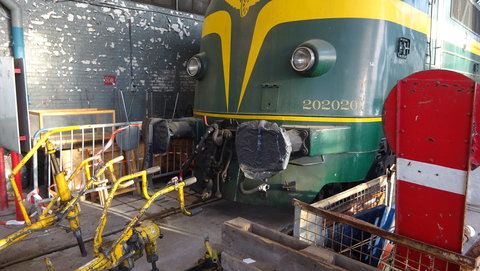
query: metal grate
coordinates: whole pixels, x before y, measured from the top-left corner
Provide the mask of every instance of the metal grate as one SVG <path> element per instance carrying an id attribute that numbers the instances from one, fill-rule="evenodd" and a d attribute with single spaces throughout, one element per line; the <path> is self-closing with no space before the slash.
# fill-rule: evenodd
<path id="1" fill-rule="evenodd" d="M 464 256 L 460 254 L 427 244 L 393 233 L 393 228 L 385 230 L 364 221 L 342 214 L 315 207 L 294 199 L 295 208 L 305 213 L 299 219 L 299 223 L 304 240 L 314 240 L 315 244 L 356 260 L 373 266 L 383 270 L 461 270 L 474 270 L 476 266 L 476 259 Z"/>
<path id="2" fill-rule="evenodd" d="M 350 215 L 356 214 L 382 204 L 386 204 L 387 202 L 386 198 L 387 194 L 387 187 L 384 176 L 363 186 L 355 187 L 353 191 L 349 190 L 344 194 L 339 194 L 320 202 L 314 204 L 315 207 L 324 208 L 324 209 Z"/>
<path id="3" fill-rule="evenodd" d="M 341 213 L 348 215 L 354 215 L 364 211 L 383 204 L 391 207 L 393 198 L 393 186 L 392 179 L 384 176 L 375 179 L 357 186 L 328 198 L 312 204 L 313 207 Z M 319 245 L 321 240 L 319 236 L 320 225 L 322 222 L 322 218 L 314 214 L 298 208 L 296 208 L 295 213 L 294 236 L 311 244 Z"/>

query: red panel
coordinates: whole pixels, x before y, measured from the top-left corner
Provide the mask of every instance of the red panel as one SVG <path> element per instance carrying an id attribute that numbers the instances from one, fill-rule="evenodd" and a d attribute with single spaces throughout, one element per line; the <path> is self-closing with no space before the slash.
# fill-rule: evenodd
<path id="1" fill-rule="evenodd" d="M 384 129 L 388 140 L 399 158 L 404 158 L 422 162 L 434 164 L 462 170 L 468 170 L 468 147 L 471 131 L 471 115 L 473 111 L 473 102 L 475 82 L 464 76 L 454 72 L 436 70 L 416 73 L 399 81 L 388 97 L 384 107 Z M 397 118 L 397 111 L 400 112 Z M 397 138 L 397 134 L 402 136 Z"/>
<path id="2" fill-rule="evenodd" d="M 110 75 L 104 75 L 103 79 L 104 83 L 104 85 L 116 85 L 116 76 Z"/>
<path id="3" fill-rule="evenodd" d="M 11 151 L 11 156 L 12 170 L 19 164 L 20 160 L 20 156 L 17 152 Z M 16 184 L 20 195 L 22 195 L 22 180 L 21 173 L 19 172 L 14 176 L 15 182 Z M 20 208 L 20 206 L 17 201 L 15 201 L 16 207 L 16 220 L 19 221 L 23 221 L 25 220 Z"/>
<path id="4" fill-rule="evenodd" d="M 396 153 L 397 129 L 396 127 L 397 123 L 397 84 L 391 91 L 384 104 L 382 116 L 383 122 L 382 121 L 384 133 L 389 144 L 392 149 L 392 151 Z"/>
<path id="5" fill-rule="evenodd" d="M 475 100 L 473 127 L 472 147 L 471 158 L 471 169 L 473 170 L 478 167 L 480 166 L 480 86 L 478 85 L 477 84 L 476 95 L 477 93 Z"/>
<path id="6" fill-rule="evenodd" d="M 463 227 L 464 213 L 457 210 L 464 210 L 465 196 L 410 183 L 402 180 L 397 180 L 396 219 L 396 233 L 405 236 L 456 252 L 460 253 L 462 245 L 460 241 L 463 237 Z M 409 270 L 428 270 L 424 267 L 435 265 L 435 270 L 442 270 L 455 271 L 460 269 L 458 265 L 451 264 L 441 260 L 435 259 L 434 264 L 432 257 L 414 250 L 398 245 L 396 253 L 402 259 L 409 259 Z M 396 267 L 405 270 L 405 266 L 403 266 L 400 260 Z"/>
<path id="7" fill-rule="evenodd" d="M 471 81 L 463 82 L 444 80 L 440 84 L 427 80 L 407 80 L 398 85 L 400 95 L 397 94 L 397 102 L 401 108 L 397 117 L 397 129 L 400 136 L 397 140 L 398 157 L 463 170 L 468 170 L 468 158 L 471 128 L 471 115 L 473 111 L 473 88 L 475 84 Z"/>
<path id="8" fill-rule="evenodd" d="M 465 200 L 465 196 L 415 184 L 401 180 L 397 180 L 396 213 L 396 232 L 401 235 L 407 236 L 423 242 L 458 252 L 461 252 L 461 242 L 463 234 L 463 227 L 464 213 L 458 211 L 464 209 Z"/>

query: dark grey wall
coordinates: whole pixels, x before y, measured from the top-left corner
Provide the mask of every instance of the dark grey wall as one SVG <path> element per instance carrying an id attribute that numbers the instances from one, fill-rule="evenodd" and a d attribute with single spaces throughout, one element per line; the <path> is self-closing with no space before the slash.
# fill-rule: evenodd
<path id="1" fill-rule="evenodd" d="M 121 121 L 125 119 L 119 93 L 123 92 L 130 120 L 140 120 L 144 117 L 148 92 L 161 93 L 171 103 L 175 102 L 176 93 L 180 92 L 183 99 L 179 101 L 176 117 L 183 115 L 192 104 L 195 81 L 187 77 L 185 70 L 186 61 L 199 50 L 199 42 L 203 17 L 148 5 L 122 1 L 107 1 L 113 3 L 90 4 L 70 1 L 20 0 L 25 9 L 24 23 L 29 103 L 30 109 L 97 108 L 109 108 L 117 110 L 117 120 Z M 11 55 L 8 11 L 0 6 L 0 55 Z M 116 86 L 104 85 L 103 79 L 106 74 L 116 76 Z M 166 103 L 157 102 L 162 105 Z"/>
<path id="2" fill-rule="evenodd" d="M 11 26 L 9 18 L 10 14 L 6 11 L 2 5 L 0 3 L 0 56 L 11 56 L 12 54 L 10 47 L 10 38 L 11 32 L 9 28 Z"/>

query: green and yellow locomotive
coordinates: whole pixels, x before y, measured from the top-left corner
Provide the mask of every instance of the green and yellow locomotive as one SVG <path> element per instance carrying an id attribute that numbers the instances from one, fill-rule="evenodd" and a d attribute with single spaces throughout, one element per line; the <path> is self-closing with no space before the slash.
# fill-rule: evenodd
<path id="1" fill-rule="evenodd" d="M 438 1 L 416 0 L 334 0 L 212 0 L 205 18 L 202 35 L 201 51 L 187 62 L 187 73 L 199 81 L 196 91 L 194 114 L 205 119 L 205 131 L 196 150 L 194 172 L 202 186 L 204 197 L 219 196 L 232 200 L 256 204 L 289 206 L 293 197 L 308 201 L 337 192 L 351 184 L 379 174 L 384 170 L 388 153 L 382 142 L 382 108 L 389 91 L 399 79 L 417 71 L 440 67 L 459 71 L 475 78 L 478 71 L 479 52 L 476 20 L 478 13 L 478 4 L 466 0 Z M 472 15 L 464 19 L 466 13 Z"/>

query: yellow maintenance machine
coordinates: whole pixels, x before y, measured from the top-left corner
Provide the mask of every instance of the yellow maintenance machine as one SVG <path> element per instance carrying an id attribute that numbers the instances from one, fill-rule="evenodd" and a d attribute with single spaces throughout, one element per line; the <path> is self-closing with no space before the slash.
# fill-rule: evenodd
<path id="1" fill-rule="evenodd" d="M 140 221 L 140 218 L 157 198 L 172 191 L 177 191 L 180 208 L 185 215 L 193 215 L 189 211 L 185 209 L 184 192 L 184 187 L 188 186 L 196 182 L 196 178 L 190 178 L 184 181 L 176 178 L 170 185 L 149 196 L 144 188 L 144 195 L 148 200 L 133 219 L 128 224 L 117 239 L 107 248 L 102 248 L 102 235 L 106 222 L 106 216 L 115 192 L 123 183 L 138 177 L 142 177 L 142 183 L 146 186 L 146 175 L 160 169 L 158 168 L 153 168 L 137 173 L 125 176 L 119 179 L 115 183 L 107 200 L 98 224 L 96 234 L 94 240 L 94 252 L 95 258 L 80 268 L 76 269 L 80 271 L 95 270 L 132 270 L 134 266 L 134 261 L 142 257 L 144 250 L 148 261 L 152 266 L 152 271 L 157 271 L 156 262 L 158 260 L 156 240 L 162 237 L 159 226 L 149 220 Z"/>
<path id="2" fill-rule="evenodd" d="M 129 185 L 128 181 L 138 177 L 142 177 L 142 183 L 146 185 L 146 178 L 147 174 L 158 171 L 159 167 L 156 167 L 125 176 L 117 180 L 114 184 L 105 205 L 101 216 L 98 222 L 94 242 L 94 252 L 95 258 L 77 269 L 77 271 L 116 270 L 120 271 L 132 270 L 134 267 L 134 262 L 143 256 L 144 250 L 148 261 L 152 266 L 152 271 L 157 271 L 156 262 L 158 260 L 157 249 L 157 239 L 162 237 L 159 226 L 148 220 L 140 221 L 140 219 L 145 212 L 158 197 L 175 190 L 178 191 L 178 195 L 180 208 L 185 215 L 192 215 L 192 213 L 185 209 L 184 196 L 183 188 L 196 182 L 196 178 L 190 178 L 184 181 L 176 179 L 168 187 L 161 189 L 150 197 L 144 189 L 144 194 L 148 200 L 138 213 L 128 224 L 116 240 L 108 248 L 102 247 L 103 242 L 102 235 L 106 222 L 106 216 L 116 190 L 121 187 Z M 50 260 L 46 257 L 45 262 L 47 270 L 51 271 L 55 270 Z"/>
<path id="3" fill-rule="evenodd" d="M 100 158 L 96 156 L 84 160 L 67 180 L 64 172 L 60 170 L 58 158 L 55 155 L 56 150 L 53 144 L 49 141 L 49 137 L 53 134 L 68 131 L 78 130 L 90 126 L 73 126 L 51 130 L 41 137 L 41 138 L 12 171 L 9 177 L 16 199 L 27 225 L 18 231 L 0 240 L 0 251 L 24 238 L 34 232 L 44 230 L 57 225 L 65 218 L 68 220 L 70 228 L 77 240 L 82 256 L 86 256 L 86 252 L 83 241 L 78 217 L 79 211 L 79 199 L 94 185 L 99 185 L 98 179 L 107 169 L 113 173 L 113 164 L 123 160 L 123 157 L 118 157 L 108 162 L 104 165 L 96 172 L 95 176 L 91 176 L 89 167 L 89 163 Z M 44 144 L 52 162 L 52 168 L 57 195 L 51 201 L 39 217 L 36 222 L 32 222 L 29 217 L 18 189 L 14 180 L 14 177 L 33 155 Z M 87 182 L 83 189 L 74 197 L 69 187 L 70 182 L 80 173 L 84 168 Z"/>

